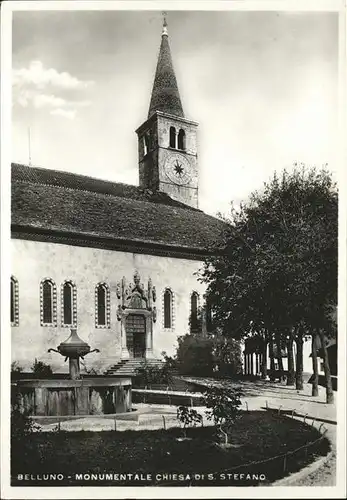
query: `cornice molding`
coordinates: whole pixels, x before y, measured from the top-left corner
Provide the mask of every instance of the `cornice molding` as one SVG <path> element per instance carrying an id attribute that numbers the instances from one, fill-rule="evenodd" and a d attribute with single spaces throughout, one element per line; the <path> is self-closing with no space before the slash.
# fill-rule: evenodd
<path id="1" fill-rule="evenodd" d="M 213 252 L 206 250 L 193 249 L 191 250 L 174 246 L 170 247 L 163 245 L 144 242 L 139 242 L 100 237 L 45 229 L 23 227 L 19 226 L 13 225 L 11 229 L 11 237 L 14 239 L 19 239 L 69 245 L 102 249 L 160 256 L 202 261 L 207 257 L 213 255 L 221 254 L 221 250 Z"/>

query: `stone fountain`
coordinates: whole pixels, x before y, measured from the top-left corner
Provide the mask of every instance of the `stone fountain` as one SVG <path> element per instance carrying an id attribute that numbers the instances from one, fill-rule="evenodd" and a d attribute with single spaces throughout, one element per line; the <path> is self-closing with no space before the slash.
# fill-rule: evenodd
<path id="1" fill-rule="evenodd" d="M 61 343 L 56 349 L 50 348 L 47 352 L 56 352 L 60 354 L 65 357 L 65 361 L 69 358 L 69 372 L 71 380 L 76 380 L 80 379 L 80 367 L 79 358 L 84 359 L 84 356 L 93 352 L 100 352 L 99 348 L 91 350 L 90 346 L 79 337 L 77 333 L 77 329 L 71 329 L 71 333 L 67 340 Z"/>
<path id="2" fill-rule="evenodd" d="M 11 382 L 12 394 L 18 398 L 23 409 L 30 410 L 34 416 L 53 416 L 96 415 L 122 413 L 131 411 L 131 377 L 96 375 L 80 375 L 80 359 L 93 352 L 100 352 L 99 349 L 93 349 L 77 335 L 77 329 L 71 329 L 71 335 L 55 349 L 51 348 L 47 352 L 55 352 L 65 357 L 65 361 L 69 360 L 69 378 L 61 374 L 54 374 L 49 378 L 25 378 Z"/>

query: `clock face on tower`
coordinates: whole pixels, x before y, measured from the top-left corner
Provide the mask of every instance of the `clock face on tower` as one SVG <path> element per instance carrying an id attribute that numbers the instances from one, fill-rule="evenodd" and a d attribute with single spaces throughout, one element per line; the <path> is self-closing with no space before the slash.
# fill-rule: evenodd
<path id="1" fill-rule="evenodd" d="M 165 163 L 165 172 L 170 181 L 176 184 L 180 185 L 184 185 L 189 183 L 191 179 L 191 166 L 189 162 L 186 157 L 180 154 L 176 153 L 169 156 Z"/>

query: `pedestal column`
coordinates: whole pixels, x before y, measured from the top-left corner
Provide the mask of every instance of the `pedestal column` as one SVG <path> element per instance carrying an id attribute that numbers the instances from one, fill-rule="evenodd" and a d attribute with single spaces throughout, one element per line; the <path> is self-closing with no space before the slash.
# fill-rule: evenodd
<path id="1" fill-rule="evenodd" d="M 79 358 L 73 358 L 69 357 L 69 371 L 70 377 L 72 380 L 76 380 L 80 378 L 80 367 Z"/>
<path id="2" fill-rule="evenodd" d="M 126 336 L 125 322 L 125 318 L 124 315 L 121 321 L 121 358 L 124 359 L 129 359 L 129 352 L 127 347 Z"/>

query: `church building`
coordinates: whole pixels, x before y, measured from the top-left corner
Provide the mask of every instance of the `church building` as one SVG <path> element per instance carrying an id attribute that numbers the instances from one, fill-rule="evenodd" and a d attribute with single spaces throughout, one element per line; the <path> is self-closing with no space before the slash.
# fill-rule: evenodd
<path id="1" fill-rule="evenodd" d="M 207 255 L 219 251 L 224 223 L 199 209 L 198 123 L 185 117 L 171 57 L 167 27 L 164 20 L 159 55 L 147 119 L 137 128 L 138 144 L 139 186 L 116 183 L 72 173 L 12 163 L 12 209 L 11 232 L 12 239 L 11 298 L 12 358 L 26 371 L 30 370 L 35 358 L 51 365 L 55 372 L 68 372 L 62 357 L 48 351 L 67 339 L 72 328 L 93 348 L 101 350 L 85 358 L 85 368 L 101 373 L 112 373 L 112 367 L 131 365 L 130 360 L 159 359 L 163 351 L 170 355 L 174 354 L 178 337 L 198 328 L 198 310 L 204 303 L 205 286 L 199 282 L 196 275 Z"/>

